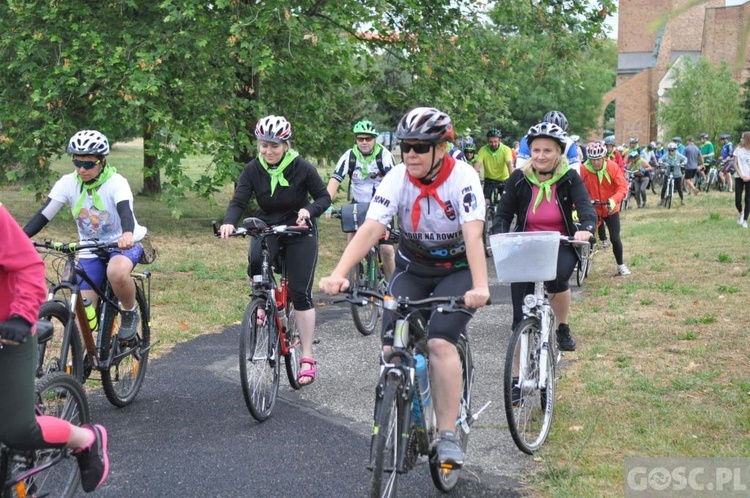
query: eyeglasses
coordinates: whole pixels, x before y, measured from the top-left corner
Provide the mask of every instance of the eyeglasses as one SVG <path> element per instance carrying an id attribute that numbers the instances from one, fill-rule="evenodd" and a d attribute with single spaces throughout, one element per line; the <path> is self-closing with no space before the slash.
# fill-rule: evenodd
<path id="1" fill-rule="evenodd" d="M 361 137 L 356 137 L 356 140 L 359 142 L 370 142 L 375 140 L 375 137 L 369 136 L 359 136 Z"/>
<path id="2" fill-rule="evenodd" d="M 98 165 L 101 164 L 101 160 L 93 161 L 85 161 L 73 159 L 73 164 L 76 169 L 80 168 L 84 168 L 86 170 L 90 170 L 94 168 Z"/>
<path id="3" fill-rule="evenodd" d="M 403 142 L 401 144 L 401 150 L 403 154 L 409 153 L 413 150 L 416 154 L 424 154 L 430 151 L 436 144 L 430 143 L 423 143 L 411 144 Z"/>

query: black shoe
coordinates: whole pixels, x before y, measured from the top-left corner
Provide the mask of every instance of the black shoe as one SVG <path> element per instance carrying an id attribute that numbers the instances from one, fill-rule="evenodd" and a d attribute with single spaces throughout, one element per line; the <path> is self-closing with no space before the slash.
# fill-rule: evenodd
<path id="1" fill-rule="evenodd" d="M 512 381 L 511 398 L 511 403 L 514 408 L 518 408 L 522 406 L 522 394 L 521 389 L 519 383 L 519 377 L 513 377 Z"/>
<path id="2" fill-rule="evenodd" d="M 85 424 L 83 427 L 90 429 L 94 432 L 95 438 L 90 447 L 73 451 L 73 454 L 77 460 L 81 476 L 81 483 L 83 490 L 88 493 L 96 490 L 104 481 L 107 477 L 109 472 L 109 463 L 107 451 L 107 433 L 103 426 L 99 425 L 90 426 Z"/>
<path id="3" fill-rule="evenodd" d="M 129 342 L 135 339 L 137 331 L 137 326 L 140 318 L 137 307 L 133 311 L 123 310 L 121 312 L 121 320 L 120 327 L 117 333 L 118 339 L 121 341 Z"/>
<path id="4" fill-rule="evenodd" d="M 571 334 L 570 329 L 568 325 L 563 323 L 559 325 L 557 332 L 556 332 L 558 347 L 560 351 L 575 351 L 576 347 L 576 343 Z"/>
<path id="5" fill-rule="evenodd" d="M 460 445 L 460 441 L 453 431 L 441 431 L 437 444 L 434 456 L 441 468 L 459 469 L 463 466 L 464 460 L 463 452 Z"/>

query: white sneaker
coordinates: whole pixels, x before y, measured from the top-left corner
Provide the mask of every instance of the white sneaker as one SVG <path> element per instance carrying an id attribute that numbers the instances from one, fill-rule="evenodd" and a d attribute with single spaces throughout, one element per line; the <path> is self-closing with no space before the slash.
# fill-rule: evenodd
<path id="1" fill-rule="evenodd" d="M 632 273 L 631 272 L 628 267 L 624 264 L 618 266 L 618 274 L 623 276 L 625 275 L 629 275 Z"/>
<path id="2" fill-rule="evenodd" d="M 743 221 L 743 216 L 741 213 L 738 217 L 737 222 L 738 225 L 740 225 L 742 224 L 744 220 Z"/>
<path id="3" fill-rule="evenodd" d="M 741 224 L 742 228 L 746 229 L 748 228 L 748 224 L 747 221 L 743 221 L 742 226 Z"/>

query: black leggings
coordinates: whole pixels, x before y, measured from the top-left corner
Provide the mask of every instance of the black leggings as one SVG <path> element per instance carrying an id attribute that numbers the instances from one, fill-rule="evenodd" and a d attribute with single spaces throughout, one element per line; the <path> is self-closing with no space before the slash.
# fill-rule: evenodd
<path id="1" fill-rule="evenodd" d="M 314 278 L 314 274 L 318 253 L 318 242 L 317 235 L 311 235 L 271 237 L 267 238 L 268 245 L 272 262 L 278 261 L 279 243 L 285 248 L 285 260 L 292 300 L 296 310 L 303 311 L 314 308 L 312 297 L 312 289 Z M 248 271 L 249 276 L 261 274 L 261 265 L 262 257 L 260 244 L 252 242 L 250 248 L 248 258 L 249 262 Z M 276 268 L 280 269 L 279 265 L 273 264 Z"/>
<path id="2" fill-rule="evenodd" d="M 0 441 L 11 447 L 19 449 L 32 449 L 52 446 L 44 441 L 41 429 L 36 419 L 35 406 L 35 386 L 37 355 L 37 347 L 36 338 L 30 337 L 25 344 L 14 346 L 5 346 L 0 351 Z"/>
<path id="3" fill-rule="evenodd" d="M 735 178 L 735 204 L 737 211 L 743 215 L 743 220 L 747 222 L 750 212 L 750 182 L 745 182 L 740 178 Z M 744 211 L 742 203 L 743 191 L 744 193 Z"/>
<path id="4" fill-rule="evenodd" d="M 566 244 L 560 246 L 557 263 L 557 278 L 544 283 L 548 293 L 554 294 L 569 290 L 569 286 L 568 282 L 578 261 L 578 256 L 573 246 Z M 511 283 L 511 291 L 513 306 L 513 316 L 512 329 L 523 320 L 523 311 L 522 306 L 524 297 L 529 294 L 533 294 L 534 290 L 534 282 L 519 282 L 517 283 Z"/>
<path id="5" fill-rule="evenodd" d="M 432 296 L 462 296 L 472 288 L 471 272 L 467 269 L 460 270 L 446 276 L 434 277 L 420 277 L 406 271 L 402 268 L 397 268 L 390 282 L 388 291 L 390 295 L 398 297 L 409 297 L 415 300 L 422 299 Z M 469 309 L 451 313 L 422 312 L 425 319 L 429 321 L 428 339 L 437 338 L 443 339 L 455 345 L 460 335 L 472 317 L 475 310 Z M 384 310 L 381 336 L 383 345 L 393 346 L 393 332 L 397 315 L 389 310 Z"/>
<path id="6" fill-rule="evenodd" d="M 611 242 L 613 251 L 617 264 L 619 265 L 623 264 L 623 246 L 620 235 L 620 221 L 619 216 L 620 212 L 612 214 L 605 218 L 603 218 L 603 223 L 600 224 L 598 228 L 598 235 L 600 240 L 607 240 L 605 226 L 609 234 L 609 238 Z"/>

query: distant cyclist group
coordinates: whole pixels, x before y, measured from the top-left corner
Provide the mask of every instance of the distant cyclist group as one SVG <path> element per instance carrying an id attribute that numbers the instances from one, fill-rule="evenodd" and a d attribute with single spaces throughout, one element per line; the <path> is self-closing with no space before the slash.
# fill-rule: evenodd
<path id="1" fill-rule="evenodd" d="M 690 195 L 699 193 L 698 180 L 716 163 L 716 181 L 737 195 L 738 223 L 747 228 L 750 187 L 750 132 L 745 132 L 735 150 L 728 135 L 721 135 L 722 147 L 718 155 L 705 133 L 698 148 L 691 137 L 685 147 L 677 136 L 664 147 L 660 140 L 641 148 L 636 137 L 618 148 L 613 135 L 580 147 L 578 137 L 568 135 L 569 121 L 561 111 L 549 111 L 512 148 L 502 142 L 503 132 L 494 126 L 486 132 L 487 143 L 480 147 L 469 135 L 458 142 L 450 115 L 430 106 L 409 110 L 396 125 L 402 162 L 397 164 L 391 152 L 376 141 L 379 133 L 372 121 L 362 120 L 353 125 L 354 145 L 341 155 L 326 186 L 315 167 L 292 147 L 292 126 L 284 116 L 270 115 L 258 120 L 254 131 L 259 155 L 244 166 L 217 234 L 224 240 L 232 235 L 252 199 L 257 206 L 250 229 L 265 230 L 280 226 L 306 226 L 300 236 L 268 238 L 264 244 L 251 244 L 247 258 L 248 283 L 259 286 L 269 261 L 283 261 L 300 353 L 292 370 L 298 387 L 313 384 L 319 371 L 313 352 L 316 317 L 312 293 L 318 252 L 317 218 L 330 215 L 340 187 L 349 178 L 347 202 L 369 205 L 332 273 L 319 281 L 320 289 L 330 295 L 351 291 L 350 271 L 376 246 L 380 252 L 388 295 L 416 300 L 432 297 L 461 297 L 463 312 L 426 314 L 429 325 L 425 352 L 429 354 L 429 380 L 438 436 L 430 458 L 443 469 L 461 469 L 465 449 L 456 427 L 464 389 L 461 360 L 456 345 L 476 310 L 489 303 L 488 235 L 515 232 L 555 232 L 580 242 L 598 240 L 611 244 L 619 275 L 628 275 L 621 236 L 620 209 L 632 194 L 639 208 L 647 208 L 647 191 L 661 168 L 683 201 L 683 183 Z M 107 138 L 96 130 L 82 130 L 69 139 L 68 149 L 75 169 L 56 182 L 45 203 L 21 231 L 4 208 L 0 207 L 3 242 L 0 246 L 0 366 L 0 442 L 22 448 L 69 446 L 80 465 L 84 491 L 93 491 L 107 478 L 108 466 L 106 429 L 98 425 L 80 427 L 35 414 L 33 401 L 36 366 L 35 322 L 45 294 L 44 266 L 30 240 L 68 203 L 82 241 L 110 241 L 114 248 L 107 253 L 83 252 L 77 263 L 97 287 L 107 278 L 121 309 L 117 339 L 126 347 L 135 343 L 140 315 L 131 271 L 143 260 L 146 229 L 135 220 L 131 187 L 107 160 L 110 148 Z M 544 284 L 557 321 L 556 338 L 560 351 L 575 351 L 576 345 L 568 323 L 571 295 L 568 281 L 583 256 L 571 245 L 560 245 L 555 277 Z M 382 356 L 399 346 L 402 323 L 397 313 L 387 308 L 381 323 Z M 533 292 L 533 283 L 512 283 L 513 328 L 523 319 L 524 297 Z M 80 283 L 81 297 L 97 306 L 98 295 L 86 281 Z M 264 326 L 268 313 L 281 311 L 269 309 L 253 315 L 252 327 Z M 398 226 L 398 241 L 389 243 L 388 230 Z M 664 180 L 660 199 L 671 194 Z"/>

